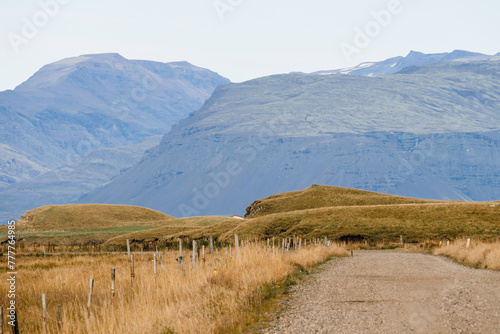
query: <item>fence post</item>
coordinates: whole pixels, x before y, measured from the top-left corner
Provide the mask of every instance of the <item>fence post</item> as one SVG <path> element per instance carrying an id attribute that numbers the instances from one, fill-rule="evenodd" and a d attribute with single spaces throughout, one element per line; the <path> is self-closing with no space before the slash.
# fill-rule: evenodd
<path id="1" fill-rule="evenodd" d="M 213 238 L 211 235 L 209 238 L 210 254 L 213 254 Z"/>
<path id="2" fill-rule="evenodd" d="M 235 249 L 236 253 L 238 253 L 239 247 L 239 241 L 238 236 L 239 235 L 235 234 Z"/>
<path id="3" fill-rule="evenodd" d="M 467 239 L 466 248 L 468 249 L 470 246 L 470 238 Z"/>
<path id="4" fill-rule="evenodd" d="M 14 321 L 13 334 L 19 334 L 19 318 L 17 312 L 17 310 L 14 310 L 14 319 L 15 319 Z"/>
<path id="5" fill-rule="evenodd" d="M 197 256 L 197 244 L 195 240 L 193 240 L 192 249 L 193 250 L 192 257 L 192 266 L 194 267 L 196 266 Z"/>
<path id="6" fill-rule="evenodd" d="M 63 320 L 62 311 L 62 307 L 59 303 L 57 306 L 56 317 L 57 325 L 59 330 L 62 331 L 63 327 Z"/>
<path id="7" fill-rule="evenodd" d="M 404 244 L 403 240 L 403 236 L 401 234 L 400 237 L 400 242 L 402 246 Z"/>
<path id="8" fill-rule="evenodd" d="M 47 315 L 47 311 L 46 294 L 44 293 L 42 293 L 42 327 L 43 333 L 47 333 L 46 325 Z"/>
<path id="9" fill-rule="evenodd" d="M 204 266 L 205 264 L 205 260 L 206 262 L 205 255 L 205 245 L 202 245 L 202 259 Z"/>
<path id="10" fill-rule="evenodd" d="M 4 334 L 4 321 L 3 306 L 0 306 L 0 334 Z"/>
<path id="11" fill-rule="evenodd" d="M 92 298 L 94 282 L 94 279 L 90 279 L 89 284 L 89 288 L 87 304 L 87 312 L 90 317 L 90 310 Z"/>
<path id="12" fill-rule="evenodd" d="M 127 251 L 129 258 L 131 255 L 130 246 L 130 242 L 128 238 L 127 241 Z"/>
<path id="13" fill-rule="evenodd" d="M 115 268 L 112 268 L 111 271 L 111 297 L 114 298 L 115 294 Z"/>
<path id="14" fill-rule="evenodd" d="M 180 238 L 178 238 L 179 244 L 179 256 L 182 257 L 182 239 Z"/>

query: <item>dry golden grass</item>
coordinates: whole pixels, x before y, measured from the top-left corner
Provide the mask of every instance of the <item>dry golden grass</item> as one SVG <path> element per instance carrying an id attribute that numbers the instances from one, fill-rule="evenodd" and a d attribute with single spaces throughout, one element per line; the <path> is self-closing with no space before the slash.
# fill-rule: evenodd
<path id="1" fill-rule="evenodd" d="M 442 247 L 436 248 L 434 249 L 433 254 L 438 255 L 444 255 L 456 259 L 458 262 L 479 268 L 500 270 L 500 242 L 492 243 L 488 243 L 472 240 L 469 248 L 466 247 L 467 239 L 461 239 L 452 243 L 448 246 L 443 245 Z"/>
<path id="2" fill-rule="evenodd" d="M 48 333 L 212 333 L 238 331 L 249 318 L 250 313 L 269 296 L 271 290 L 289 277 L 298 267 L 306 269 L 332 256 L 345 254 L 345 250 L 336 247 L 310 246 L 285 254 L 278 251 L 267 250 L 264 246 L 247 242 L 238 254 L 232 249 L 219 249 L 216 254 L 208 255 L 206 262 L 193 267 L 187 255 L 192 252 L 183 252 L 186 259 L 183 269 L 176 265 L 177 252 L 162 253 L 165 270 L 158 264 L 158 276 L 153 276 L 152 254 L 145 254 L 142 260 L 140 254 L 135 254 L 135 279 L 133 292 L 130 286 L 130 261 L 126 254 L 65 257 L 21 257 L 17 259 L 17 303 L 22 333 L 42 333 L 41 293 L 46 293 L 48 304 Z M 86 308 L 89 280 L 95 278 L 94 294 L 89 315 Z M 110 278 L 111 268 L 116 268 L 116 297 L 110 298 Z M 56 311 L 58 303 L 63 307 L 63 330 L 57 330 Z M 3 279 L 0 283 L 1 290 L 6 292 L 7 282 Z M 5 294 L 1 299 L 4 306 L 8 302 Z"/>

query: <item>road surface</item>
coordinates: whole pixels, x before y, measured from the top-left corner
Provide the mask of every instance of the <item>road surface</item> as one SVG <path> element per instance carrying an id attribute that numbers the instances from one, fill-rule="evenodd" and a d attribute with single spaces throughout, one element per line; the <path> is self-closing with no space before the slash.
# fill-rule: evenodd
<path id="1" fill-rule="evenodd" d="M 323 265 L 321 270 L 308 279 L 293 287 L 290 296 L 283 300 L 283 308 L 277 313 L 268 315 L 271 319 L 260 332 L 265 333 L 414 333 L 500 333 L 500 272 L 474 269 L 457 264 L 446 258 L 423 254 L 392 251 L 354 251 L 354 257 L 334 259 Z"/>

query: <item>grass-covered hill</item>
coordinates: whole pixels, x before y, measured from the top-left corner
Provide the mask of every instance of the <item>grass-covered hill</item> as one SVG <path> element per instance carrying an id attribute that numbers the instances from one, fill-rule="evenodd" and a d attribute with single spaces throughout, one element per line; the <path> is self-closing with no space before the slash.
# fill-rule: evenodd
<path id="1" fill-rule="evenodd" d="M 40 207 L 26 212 L 16 224 L 16 233 L 19 239 L 23 238 L 28 241 L 66 243 L 96 241 L 103 241 L 120 234 L 155 228 L 174 218 L 165 214 L 145 208 L 133 206 L 119 205 L 79 204 L 71 205 L 53 205 Z M 6 226 L 0 226 L 0 237 L 6 237 L 7 231 Z"/>
<path id="2" fill-rule="evenodd" d="M 256 201 L 247 207 L 245 216 L 249 218 L 257 217 L 270 214 L 317 208 L 339 206 L 387 205 L 402 204 L 427 203 L 440 202 L 435 201 L 396 196 L 388 195 L 372 192 L 354 189 L 329 186 L 313 185 L 306 189 L 302 190 L 273 195 Z"/>

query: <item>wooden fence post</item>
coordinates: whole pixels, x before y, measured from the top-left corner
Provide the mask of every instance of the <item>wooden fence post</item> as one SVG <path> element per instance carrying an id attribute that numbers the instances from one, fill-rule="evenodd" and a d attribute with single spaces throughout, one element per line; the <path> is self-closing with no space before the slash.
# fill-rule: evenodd
<path id="1" fill-rule="evenodd" d="M 115 268 L 112 268 L 111 271 L 111 297 L 114 298 L 115 294 Z"/>
<path id="2" fill-rule="evenodd" d="M 179 256 L 182 257 L 182 239 L 180 238 L 178 238 L 179 244 Z"/>
<path id="3" fill-rule="evenodd" d="M 192 266 L 194 267 L 196 266 L 197 256 L 197 244 L 195 240 L 193 240 L 192 243 L 192 251 L 193 249 L 192 258 Z"/>
<path id="4" fill-rule="evenodd" d="M 19 318 L 17 312 L 17 310 L 14 310 L 14 319 L 13 334 L 19 334 Z"/>
<path id="5" fill-rule="evenodd" d="M 238 236 L 239 235 L 235 234 L 235 249 L 236 253 L 238 253 L 239 247 L 239 241 Z"/>
<path id="6" fill-rule="evenodd" d="M 3 306 L 0 306 L 0 334 L 4 334 L 4 321 Z"/>
<path id="7" fill-rule="evenodd" d="M 87 304 L 87 312 L 90 317 L 90 310 L 92 298 L 94 282 L 94 279 L 90 279 L 89 284 L 89 288 Z"/>
<path id="8" fill-rule="evenodd" d="M 210 254 L 213 254 L 213 238 L 211 235 L 209 238 Z"/>
<path id="9" fill-rule="evenodd" d="M 469 237 L 467 240 L 466 247 L 467 249 L 470 248 L 470 244 L 471 240 Z"/>
<path id="10" fill-rule="evenodd" d="M 204 265 L 206 260 L 205 257 L 205 245 L 202 245 L 202 259 Z"/>
<path id="11" fill-rule="evenodd" d="M 44 293 L 42 293 L 42 329 L 43 333 L 47 333 L 47 327 L 46 329 L 47 323 L 46 325 L 47 317 L 47 311 L 46 294 Z"/>
<path id="12" fill-rule="evenodd" d="M 63 321 L 62 308 L 60 304 L 57 305 L 56 318 L 57 324 L 59 331 L 62 331 L 63 329 Z"/>
<path id="13" fill-rule="evenodd" d="M 131 255 L 130 246 L 130 242 L 128 238 L 127 241 L 127 251 L 129 258 Z"/>

